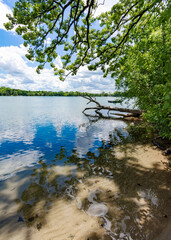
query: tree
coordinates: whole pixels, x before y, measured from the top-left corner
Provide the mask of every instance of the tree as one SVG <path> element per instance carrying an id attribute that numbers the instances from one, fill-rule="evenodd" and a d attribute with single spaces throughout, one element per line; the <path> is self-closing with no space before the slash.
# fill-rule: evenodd
<path id="1" fill-rule="evenodd" d="M 106 75 L 105 64 L 112 63 L 124 47 L 131 32 L 141 20 L 144 15 L 148 16 L 164 5 L 167 10 L 168 6 L 167 1 L 157 0 L 130 0 L 126 1 L 122 0 L 113 6 L 109 12 L 106 12 L 95 18 L 93 14 L 99 4 L 97 0 L 60 0 L 62 1 L 54 0 L 22 0 L 16 2 L 13 11 L 13 17 L 8 15 L 10 22 L 5 25 L 8 30 L 16 27 L 16 32 L 23 37 L 25 46 L 29 46 L 27 57 L 28 59 L 36 61 L 40 63 L 37 69 L 38 73 L 48 61 L 54 70 L 55 74 L 59 74 L 62 81 L 69 74 L 76 74 L 81 65 L 89 64 L 97 60 L 94 65 L 90 65 L 90 69 L 95 69 L 100 66 Z M 57 69 L 54 62 L 58 55 L 58 49 L 60 45 L 62 45 L 66 54 L 62 56 L 63 65 L 63 69 Z M 46 39 L 50 36 L 52 40 L 51 44 L 47 46 Z M 63 71 L 67 69 L 67 73 Z"/>
<path id="2" fill-rule="evenodd" d="M 109 71 L 111 72 L 112 76 L 116 78 L 116 84 L 120 87 L 125 88 L 129 97 L 136 97 L 137 105 L 146 110 L 144 117 L 154 125 L 161 135 L 171 138 L 171 97 L 170 64 L 171 42 L 170 38 L 171 30 L 171 19 L 169 19 L 167 15 L 161 15 L 162 8 L 159 8 L 157 13 L 151 15 L 149 19 L 144 17 L 136 29 L 128 36 L 134 41 L 134 45 L 129 45 L 125 47 L 125 54 L 121 56 L 115 65 L 109 67 Z"/>
<path id="3" fill-rule="evenodd" d="M 16 32 L 24 38 L 24 45 L 29 47 L 27 58 L 39 63 L 37 70 L 38 74 L 48 62 L 54 70 L 55 74 L 59 75 L 62 81 L 70 74 L 76 74 L 78 70 L 81 66 L 87 65 L 90 70 L 95 70 L 100 67 L 104 73 L 104 78 L 109 74 L 116 79 L 118 88 L 125 88 L 129 95 L 137 98 L 137 102 L 146 112 L 146 118 L 152 120 L 155 125 L 159 127 L 160 133 L 171 138 L 169 133 L 170 115 L 170 106 L 169 102 L 171 97 L 170 93 L 169 72 L 169 60 L 170 42 L 169 38 L 170 30 L 170 0 L 121 0 L 112 7 L 110 11 L 103 13 L 99 16 L 95 17 L 94 13 L 99 4 L 98 0 L 31 0 L 21 0 L 16 2 L 13 12 L 13 16 L 8 16 L 10 21 L 5 25 L 8 30 L 16 27 Z M 66 53 L 61 56 L 63 67 L 58 70 L 54 62 L 59 53 L 59 46 L 63 48 Z M 48 46 L 46 39 L 50 36 L 52 40 Z"/>

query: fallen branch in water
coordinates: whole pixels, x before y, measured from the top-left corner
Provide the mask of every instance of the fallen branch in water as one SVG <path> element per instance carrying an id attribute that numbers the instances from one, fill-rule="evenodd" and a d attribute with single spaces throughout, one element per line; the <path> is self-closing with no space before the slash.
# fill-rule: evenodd
<path id="1" fill-rule="evenodd" d="M 97 104 L 96 105 L 95 107 L 89 107 L 85 108 L 82 112 L 87 116 L 95 117 L 108 118 L 115 118 L 110 116 L 109 115 L 109 114 L 118 116 L 122 116 L 122 118 L 126 119 L 134 117 L 137 118 L 141 116 L 144 111 L 135 109 L 122 108 L 107 106 L 102 105 L 94 98 L 90 96 L 84 96 L 82 97 L 90 101 L 86 104 L 93 103 Z M 85 113 L 85 112 L 89 110 L 93 110 L 95 111 L 97 115 L 95 116 Z M 108 110 L 107 115 L 108 113 L 108 117 L 104 116 L 105 115 L 101 112 L 100 111 L 103 110 Z M 116 113 L 113 111 L 122 112 L 124 113 Z M 125 114 L 128 113 L 130 114 Z"/>

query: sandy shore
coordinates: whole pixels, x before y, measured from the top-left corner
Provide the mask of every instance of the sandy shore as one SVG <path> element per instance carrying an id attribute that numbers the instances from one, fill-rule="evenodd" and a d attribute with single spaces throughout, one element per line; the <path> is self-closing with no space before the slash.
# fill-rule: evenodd
<path id="1" fill-rule="evenodd" d="M 29 192 L 23 192 L 23 186 L 27 185 L 28 177 L 20 179 L 16 176 L 0 185 L 0 239 L 7 240 L 68 240 L 72 239 L 76 240 L 105 239 L 161 240 L 171 240 L 171 194 L 170 190 L 171 178 L 170 170 L 168 166 L 167 158 L 160 151 L 154 147 L 141 145 L 134 146 L 129 144 L 125 146 L 115 148 L 108 157 L 110 160 L 110 164 L 105 166 L 103 170 L 100 165 L 100 173 L 96 174 L 98 169 L 97 165 L 93 168 L 88 170 L 89 175 L 84 171 L 78 170 L 78 166 L 54 168 L 50 174 L 49 181 L 52 182 L 58 175 L 69 176 L 77 169 L 78 182 L 74 182 L 69 186 L 74 186 L 74 195 L 71 188 L 64 189 L 64 195 L 58 197 L 54 196 L 49 197 L 48 186 L 46 189 L 46 195 L 40 188 L 40 194 L 36 195 L 38 188 L 33 188 L 33 184 L 28 186 Z M 15 200 L 20 197 L 23 201 Z M 31 193 L 35 198 L 30 198 Z M 47 198 L 52 200 L 47 202 Z"/>

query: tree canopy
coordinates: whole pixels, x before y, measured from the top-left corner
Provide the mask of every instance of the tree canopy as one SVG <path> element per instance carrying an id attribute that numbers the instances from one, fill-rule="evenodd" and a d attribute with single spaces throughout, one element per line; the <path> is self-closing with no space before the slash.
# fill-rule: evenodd
<path id="1" fill-rule="evenodd" d="M 144 24 L 142 24 L 145 18 L 149 19 L 154 13 L 159 14 L 161 18 L 170 5 L 167 1 L 157 0 L 129 0 L 127 1 L 121 0 L 112 7 L 110 11 L 104 13 L 97 17 L 93 16 L 99 4 L 99 0 L 40 0 L 21 0 L 16 2 L 13 12 L 13 16 L 8 15 L 10 22 L 5 25 L 8 30 L 16 27 L 16 32 L 23 37 L 25 46 L 29 46 L 27 58 L 39 62 L 38 72 L 42 69 L 47 62 L 51 63 L 51 67 L 54 68 L 55 74 L 59 74 L 62 81 L 64 77 L 70 73 L 75 74 L 81 65 L 88 64 L 90 69 L 95 69 L 100 66 L 104 72 L 107 73 L 106 64 L 109 65 L 113 64 L 117 57 L 124 49 L 126 44 L 130 44 L 130 39 L 128 39 L 131 32 L 141 23 L 143 28 Z M 58 70 L 53 62 L 58 55 L 60 45 L 62 45 L 66 54 L 61 56 L 63 63 L 63 68 Z M 47 44 L 46 39 L 50 36 L 52 39 L 50 45 Z"/>
<path id="2" fill-rule="evenodd" d="M 8 87 L 2 87 L 4 86 L 0 87 L 0 96 L 90 96 L 95 97 L 95 96 L 99 97 L 103 96 L 105 97 L 109 96 L 116 97 L 124 97 L 125 95 L 125 93 L 117 91 L 116 91 L 113 93 L 107 93 L 103 92 L 99 93 L 89 93 L 85 92 L 71 91 L 67 92 L 69 91 L 64 92 L 62 91 L 55 92 L 51 91 L 34 91 L 26 90 L 16 89 L 12 89 Z"/>
<path id="3" fill-rule="evenodd" d="M 16 32 L 24 38 L 24 45 L 29 47 L 27 59 L 39 62 L 37 70 L 38 74 L 48 62 L 54 70 L 55 74 L 60 76 L 61 81 L 70 74 L 76 74 L 78 70 L 81 66 L 87 65 L 90 70 L 95 70 L 100 67 L 104 73 L 104 77 L 111 75 L 116 81 L 118 88 L 124 88 L 129 92 L 129 96 L 136 97 L 138 105 L 146 111 L 145 117 L 154 124 L 159 131 L 161 135 L 171 138 L 171 123 L 170 119 L 171 107 L 171 87 L 169 71 L 170 67 L 170 32 L 171 26 L 170 15 L 170 0 L 121 0 L 108 11 L 96 16 L 95 12 L 99 4 L 103 4 L 104 1 L 92 0 L 25 0 L 21 0 L 16 2 L 13 12 L 13 16 L 8 16 L 10 21 L 5 25 L 7 29 L 11 29 L 15 27 Z M 55 64 L 55 60 L 59 54 L 59 48 L 63 48 L 64 53 L 61 57 L 63 64 L 62 68 L 58 69 Z M 48 36 L 52 39 L 51 44 L 46 44 Z"/>

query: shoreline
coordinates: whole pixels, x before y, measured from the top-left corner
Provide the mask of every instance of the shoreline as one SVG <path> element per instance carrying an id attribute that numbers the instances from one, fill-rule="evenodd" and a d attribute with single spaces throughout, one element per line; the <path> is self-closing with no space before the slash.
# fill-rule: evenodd
<path id="1" fill-rule="evenodd" d="M 13 202 L 17 196 L 18 189 L 22 187 L 28 180 L 27 178 L 22 181 L 16 180 L 6 182 L 6 189 L 0 189 L 1 196 L 5 196 L 9 201 L 0 204 L 1 219 L 0 222 L 1 228 L 0 233 L 3 239 L 14 240 L 34 239 L 49 240 L 53 240 L 58 239 L 62 240 L 71 239 L 77 240 L 98 239 L 110 239 L 116 223 L 121 221 L 123 215 L 131 214 L 126 222 L 128 226 L 133 223 L 130 217 L 132 214 L 137 215 L 136 228 L 142 229 L 145 233 L 150 228 L 154 229 L 152 240 L 166 240 L 170 233 L 170 212 L 171 206 L 168 200 L 171 196 L 170 188 L 171 176 L 167 158 L 155 147 L 151 145 L 137 145 L 129 144 L 115 148 L 112 156 L 117 158 L 117 162 L 126 162 L 128 169 L 127 168 L 129 178 L 126 177 L 124 181 L 118 182 L 123 175 L 115 170 L 115 175 L 119 174 L 114 181 L 112 177 L 96 176 L 85 177 L 83 172 L 76 171 L 78 179 L 82 179 L 77 185 L 76 195 L 69 195 L 66 199 L 62 197 L 53 200 L 51 205 L 47 211 L 44 211 L 44 198 L 35 205 L 34 212 L 34 220 L 27 210 L 24 217 L 18 211 L 18 205 Z M 151 189 L 157 189 L 158 198 L 162 197 L 165 201 L 165 204 L 156 208 L 158 201 L 153 192 L 139 189 L 146 189 L 147 184 L 152 184 Z M 67 167 L 53 169 L 57 174 L 70 175 L 73 170 L 69 166 Z M 122 201 L 128 209 L 125 213 L 122 207 Z M 111 169 L 106 168 L 106 171 L 111 171 Z M 118 208 L 118 204 L 121 204 L 121 208 Z"/>

